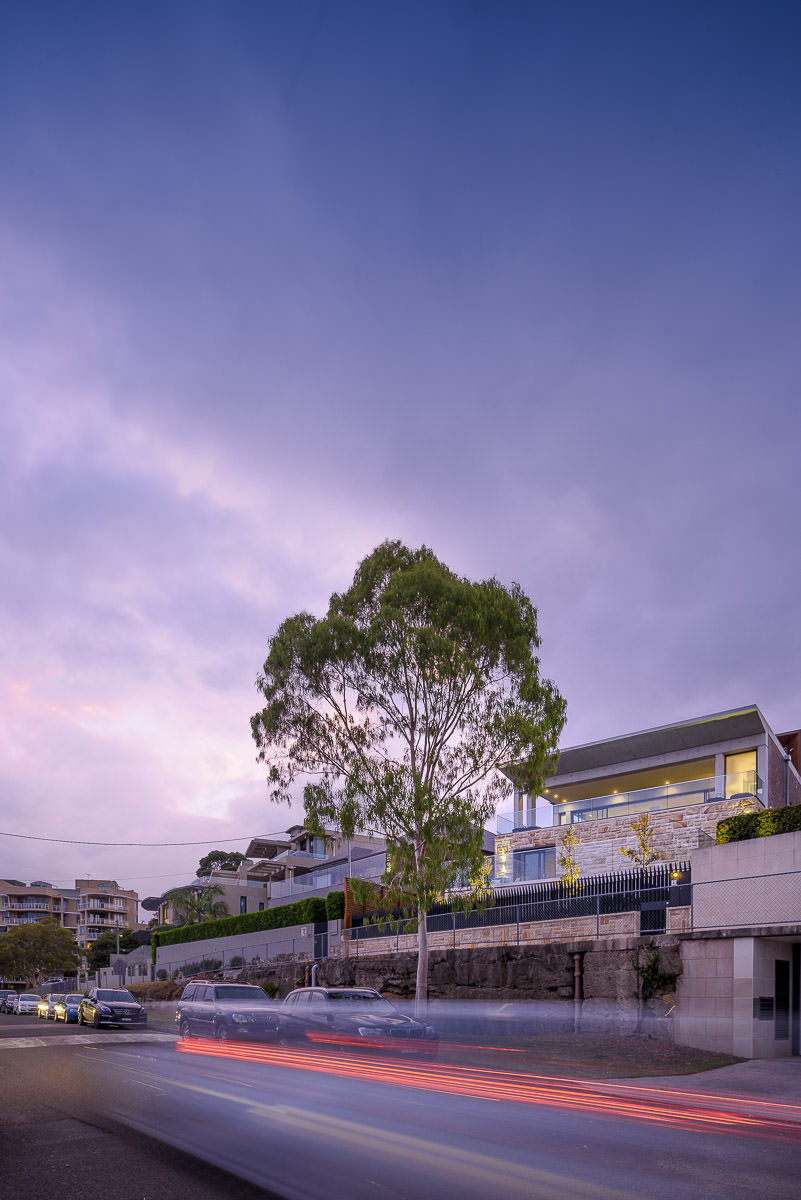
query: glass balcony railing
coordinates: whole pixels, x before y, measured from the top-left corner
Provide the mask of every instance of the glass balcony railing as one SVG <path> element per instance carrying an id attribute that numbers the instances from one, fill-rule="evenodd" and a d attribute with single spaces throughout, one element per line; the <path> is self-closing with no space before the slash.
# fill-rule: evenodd
<path id="1" fill-rule="evenodd" d="M 763 808 L 763 781 L 755 772 L 749 771 L 718 777 L 710 777 L 678 783 L 603 795 L 571 802 L 553 804 L 553 825 L 561 826 L 569 824 L 631 816 L 725 799 L 735 805 L 739 802 Z M 526 808 L 520 811 L 497 815 L 496 831 L 500 836 L 534 825 L 532 809 Z"/>
<path id="2" fill-rule="evenodd" d="M 270 891 L 271 899 L 301 894 L 323 889 L 341 889 L 347 876 L 378 881 L 385 870 L 386 864 L 385 853 L 357 859 L 352 862 L 350 871 L 346 863 L 337 863 L 326 869 L 316 869 L 288 880 L 272 882 Z"/>

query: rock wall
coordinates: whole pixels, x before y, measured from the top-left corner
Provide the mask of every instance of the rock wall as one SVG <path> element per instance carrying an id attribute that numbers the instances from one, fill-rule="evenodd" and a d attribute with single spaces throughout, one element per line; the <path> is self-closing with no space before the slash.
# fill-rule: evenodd
<path id="1" fill-rule="evenodd" d="M 554 945 L 502 946 L 432 950 L 429 957 L 429 999 L 439 1005 L 458 1000 L 485 1001 L 486 1019 L 494 1022 L 503 1017 L 503 1005 L 510 1001 L 531 1001 L 523 1010 L 515 1006 L 514 1027 L 521 1029 L 521 1014 L 528 1033 L 574 1029 L 574 954 L 580 955 L 583 996 L 580 1017 L 582 1030 L 625 1034 L 635 1032 L 644 1015 L 639 1010 L 640 979 L 636 965 L 657 948 L 662 968 L 668 973 L 681 971 L 680 945 L 675 937 L 657 937 L 610 939 L 606 944 L 588 940 Z M 317 964 L 316 982 L 330 986 L 370 986 L 393 1000 L 404 1001 L 414 997 L 417 954 L 401 952 L 357 958 L 327 958 Z M 242 978 L 277 984 L 281 998 L 293 988 L 310 984 L 310 964 L 271 965 L 243 971 Z M 672 995 L 656 996 L 643 1009 L 649 1033 L 668 1041 L 673 1039 L 672 1022 L 664 1017 L 672 1002 Z"/>

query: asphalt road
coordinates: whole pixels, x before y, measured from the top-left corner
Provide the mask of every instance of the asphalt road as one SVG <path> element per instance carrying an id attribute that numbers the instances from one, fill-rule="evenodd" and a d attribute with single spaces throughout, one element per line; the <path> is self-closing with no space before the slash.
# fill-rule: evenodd
<path id="1" fill-rule="evenodd" d="M 736 1098 L 694 1094 L 691 1078 L 679 1095 L 658 1089 L 540 1079 L 491 1071 L 275 1048 L 221 1050 L 215 1043 L 177 1043 L 169 1035 L 85 1031 L 0 1015 L 0 1143 L 13 1170 L 2 1172 L 1 1195 L 48 1195 L 63 1177 L 73 1181 L 64 1194 L 84 1200 L 132 1200 L 264 1196 L 263 1188 L 289 1200 L 461 1200 L 621 1200 L 648 1196 L 654 1200 L 763 1200 L 796 1200 L 801 1162 L 801 1106 L 743 1105 Z M 8 1117 L 20 1095 L 24 1117 L 15 1125 Z M 26 1159 L 40 1171 L 35 1187 L 24 1174 Z"/>

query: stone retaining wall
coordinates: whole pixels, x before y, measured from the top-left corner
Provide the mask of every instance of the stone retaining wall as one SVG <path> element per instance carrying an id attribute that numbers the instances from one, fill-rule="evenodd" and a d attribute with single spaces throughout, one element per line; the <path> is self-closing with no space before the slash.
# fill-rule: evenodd
<path id="1" fill-rule="evenodd" d="M 436 1002 L 462 1000 L 490 1002 L 492 1016 L 502 1015 L 498 1007 L 508 1001 L 533 1001 L 525 1009 L 525 1020 L 532 1033 L 574 1028 L 574 954 L 581 955 L 583 998 L 581 1009 L 581 1029 L 626 1034 L 636 1032 L 639 1016 L 639 978 L 635 963 L 657 947 L 664 971 L 681 971 L 680 947 L 677 939 L 659 935 L 649 938 L 619 938 L 603 943 L 587 940 L 575 940 L 559 944 L 431 949 L 429 956 L 429 999 Z M 325 959 L 317 963 L 316 982 L 330 986 L 368 986 L 401 1001 L 414 997 L 417 953 L 402 951 L 389 954 Z M 310 969 L 300 964 L 267 964 L 262 968 L 248 970 L 240 977 L 277 984 L 280 996 L 310 982 Z M 664 1018 L 672 1004 L 672 995 L 653 1000 L 644 1009 L 649 1033 L 664 1040 L 673 1040 L 672 1020 Z"/>

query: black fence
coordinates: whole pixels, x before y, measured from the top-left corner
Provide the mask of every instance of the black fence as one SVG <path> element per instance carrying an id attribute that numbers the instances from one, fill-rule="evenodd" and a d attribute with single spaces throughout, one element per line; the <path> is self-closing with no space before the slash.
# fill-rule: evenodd
<path id="1" fill-rule="evenodd" d="M 486 905 L 477 905 L 466 911 L 457 904 L 446 902 L 434 905 L 427 916 L 427 930 L 432 933 L 564 919 L 632 912 L 640 912 L 640 932 L 645 933 L 665 932 L 668 907 L 689 905 L 691 901 L 691 884 L 689 863 L 667 864 L 661 863 L 645 868 L 595 875 L 571 885 L 556 881 L 545 881 L 494 889 Z M 398 909 L 390 913 L 360 916 L 353 919 L 354 937 L 360 939 L 416 932 L 416 921 Z"/>

